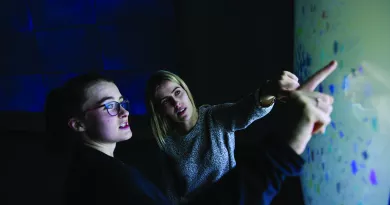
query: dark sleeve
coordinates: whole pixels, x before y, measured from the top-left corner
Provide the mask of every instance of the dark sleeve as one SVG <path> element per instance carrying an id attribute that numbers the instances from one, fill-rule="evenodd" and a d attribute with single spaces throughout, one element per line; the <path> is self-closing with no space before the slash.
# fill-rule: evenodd
<path id="1" fill-rule="evenodd" d="M 184 195 L 185 186 L 184 182 L 175 168 L 177 166 L 176 164 L 169 155 L 164 152 L 165 151 L 160 150 L 160 159 L 162 176 L 162 188 L 163 192 L 170 200 L 172 202 L 176 204 L 180 201 L 180 196 Z"/>
<path id="2" fill-rule="evenodd" d="M 303 159 L 292 150 L 288 145 L 280 143 L 274 143 L 261 153 L 238 163 L 236 167 L 228 173 L 216 183 L 211 186 L 191 201 L 190 204 L 225 204 L 223 205 L 231 204 L 250 205 L 254 204 L 263 205 L 269 205 L 280 190 L 282 183 L 287 176 L 296 176 L 300 174 L 304 163 Z"/>
<path id="3" fill-rule="evenodd" d="M 171 204 L 169 200 L 163 194 L 158 188 L 147 179 L 138 171 L 135 169 L 130 167 L 126 167 L 126 169 L 121 169 L 104 178 L 101 182 L 98 182 L 101 189 L 97 191 L 96 198 L 97 204 L 105 205 L 109 204 L 116 205 L 128 205 L 132 204 L 155 205 L 164 205 Z"/>

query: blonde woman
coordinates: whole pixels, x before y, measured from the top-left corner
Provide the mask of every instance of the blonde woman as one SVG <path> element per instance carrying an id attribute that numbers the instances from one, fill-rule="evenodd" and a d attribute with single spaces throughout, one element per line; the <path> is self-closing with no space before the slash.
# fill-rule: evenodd
<path id="1" fill-rule="evenodd" d="M 173 171 L 173 175 L 176 179 L 176 184 L 172 187 L 167 188 L 170 195 L 178 201 L 190 198 L 198 193 L 203 188 L 219 180 L 223 175 L 237 165 L 234 155 L 235 143 L 235 131 L 244 129 L 252 123 L 268 114 L 273 107 L 276 98 L 283 97 L 285 93 L 297 89 L 299 85 L 297 76 L 285 70 L 278 80 L 269 82 L 251 94 L 234 103 L 227 103 L 216 105 L 205 105 L 198 108 L 188 87 L 180 77 L 168 71 L 158 71 L 148 81 L 146 93 L 148 108 L 152 130 L 159 146 L 167 155 L 170 162 L 169 166 Z M 332 62 L 322 70 L 329 71 L 336 67 L 336 63 Z M 329 105 L 328 95 L 312 92 L 324 99 Z M 324 111 L 329 112 L 327 106 Z"/>

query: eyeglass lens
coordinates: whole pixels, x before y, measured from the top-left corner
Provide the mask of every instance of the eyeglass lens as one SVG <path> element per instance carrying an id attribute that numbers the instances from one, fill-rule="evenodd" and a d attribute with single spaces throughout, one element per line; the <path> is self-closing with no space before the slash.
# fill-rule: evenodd
<path id="1" fill-rule="evenodd" d="M 108 109 L 109 114 L 113 116 L 118 115 L 118 114 L 120 111 L 120 107 L 122 106 L 125 110 L 129 111 L 129 103 L 127 100 L 120 103 L 116 102 L 113 102 L 114 109 Z"/>

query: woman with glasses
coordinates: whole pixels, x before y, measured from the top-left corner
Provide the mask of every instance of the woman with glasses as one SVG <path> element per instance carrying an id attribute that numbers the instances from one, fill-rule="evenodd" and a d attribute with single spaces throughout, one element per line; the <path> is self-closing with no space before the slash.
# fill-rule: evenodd
<path id="1" fill-rule="evenodd" d="M 47 99 L 45 112 L 48 132 L 53 135 L 55 146 L 59 147 L 58 143 L 67 144 L 72 151 L 69 170 L 65 186 L 64 204 L 138 204 L 170 204 L 153 184 L 147 180 L 135 169 L 124 164 L 114 156 L 116 143 L 130 139 L 132 134 L 128 121 L 129 117 L 129 103 L 122 95 L 114 82 L 97 74 L 88 74 L 76 77 L 70 80 L 63 86 L 52 91 Z"/>
<path id="2" fill-rule="evenodd" d="M 68 143 L 72 148 L 73 152 L 65 189 L 64 204 L 172 204 L 150 181 L 143 177 L 141 173 L 114 157 L 114 151 L 116 143 L 130 139 L 132 134 L 128 121 L 128 104 L 114 83 L 99 75 L 83 75 L 74 78 L 67 82 L 64 86 L 53 91 L 48 97 L 46 105 L 46 113 L 47 128 L 50 133 Z M 291 126 L 285 129 L 288 134 L 276 148 L 268 150 L 266 155 L 254 156 L 245 167 L 239 164 L 193 199 L 187 204 L 269 204 L 277 188 L 286 176 L 299 174 L 304 162 L 295 152 L 301 152 L 312 135 L 312 129 L 315 123 L 319 123 L 325 126 L 329 123 L 329 114 L 321 111 L 312 99 L 313 95 L 307 92 L 293 92 L 289 94 L 290 99 L 289 110 L 296 119 L 284 122 Z M 268 169 L 263 169 L 264 165 Z"/>

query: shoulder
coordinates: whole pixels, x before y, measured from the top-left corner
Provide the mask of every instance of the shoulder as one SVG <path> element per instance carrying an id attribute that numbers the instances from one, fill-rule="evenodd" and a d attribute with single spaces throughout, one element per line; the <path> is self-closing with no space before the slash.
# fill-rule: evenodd
<path id="1" fill-rule="evenodd" d="M 213 105 L 205 104 L 203 105 L 201 105 L 198 109 L 199 113 L 203 113 L 208 111 L 209 110 L 213 107 Z"/>
<path id="2" fill-rule="evenodd" d="M 86 149 L 79 155 L 78 159 L 73 164 L 74 168 L 72 174 L 71 182 L 72 182 L 68 188 L 85 192 L 95 195 L 99 202 L 96 204 L 105 204 L 101 202 L 107 202 L 109 204 L 126 204 L 130 203 L 149 204 L 155 204 L 155 199 L 163 201 L 166 199 L 154 184 L 153 184 L 139 171 L 135 168 L 124 163 L 117 159 L 91 149 Z"/>
<path id="3" fill-rule="evenodd" d="M 126 165 L 119 160 L 92 148 L 84 146 L 74 155 L 74 159 L 72 164 L 73 170 L 75 174 L 79 174 L 86 175 L 85 178 L 88 178 L 92 180 L 97 180 L 101 182 L 107 183 L 116 179 L 121 180 L 119 179 L 125 177 L 129 174 L 128 171 L 133 172 L 133 170 L 127 170 Z"/>
<path id="4" fill-rule="evenodd" d="M 199 109 L 199 124 L 207 124 L 208 127 L 214 129 L 218 129 L 223 128 L 223 126 L 220 121 L 221 116 L 229 115 L 230 114 L 225 112 L 225 108 L 230 107 L 232 103 L 222 103 L 224 104 L 209 105 L 209 104 L 200 106 Z"/>
<path id="5" fill-rule="evenodd" d="M 214 110 L 220 105 L 215 105 L 205 104 L 201 106 L 200 106 L 198 110 L 199 116 L 198 121 L 201 122 L 208 121 L 212 119 L 213 114 Z"/>

